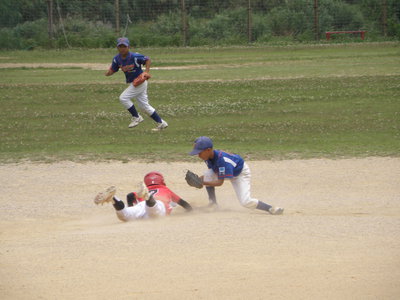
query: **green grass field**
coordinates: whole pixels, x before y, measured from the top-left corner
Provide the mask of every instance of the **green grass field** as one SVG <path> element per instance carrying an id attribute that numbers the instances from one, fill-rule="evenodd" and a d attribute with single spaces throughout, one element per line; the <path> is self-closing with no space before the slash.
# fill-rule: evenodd
<path id="1" fill-rule="evenodd" d="M 194 159 L 187 155 L 195 138 L 201 135 L 207 135 L 213 138 L 217 148 L 238 153 L 249 159 L 266 159 L 332 157 L 399 156 L 400 142 L 400 43 L 356 43 L 358 44 L 294 46 L 281 47 L 141 49 L 136 50 L 150 56 L 153 62 L 152 78 L 149 87 L 150 102 L 171 125 L 166 131 L 154 133 L 150 130 L 155 125 L 149 117 L 135 129 L 128 129 L 129 115 L 118 101 L 118 95 L 126 88 L 122 72 L 106 78 L 103 71 L 86 69 L 75 66 L 51 67 L 31 65 L 45 63 L 87 63 L 108 65 L 116 51 L 112 49 L 52 51 L 0 52 L 0 115 L 0 162 L 15 162 L 25 159 L 37 161 L 72 160 L 185 160 Z M 181 69 L 171 69 L 167 67 L 186 67 Z M 28 64 L 22 67 L 13 63 Z"/>

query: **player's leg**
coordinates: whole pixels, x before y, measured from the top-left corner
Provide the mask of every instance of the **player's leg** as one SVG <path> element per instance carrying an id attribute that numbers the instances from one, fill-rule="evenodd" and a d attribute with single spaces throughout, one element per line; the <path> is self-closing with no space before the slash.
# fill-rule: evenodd
<path id="1" fill-rule="evenodd" d="M 252 209 L 257 209 L 261 210 L 266 211 L 272 214 L 279 214 L 283 213 L 283 208 L 274 207 L 266 203 L 251 197 L 250 187 L 251 185 L 251 175 L 250 170 L 247 164 L 245 163 L 242 171 L 240 175 L 231 180 L 233 186 L 238 199 L 242 206 Z"/>
<path id="2" fill-rule="evenodd" d="M 257 208 L 258 202 L 259 202 L 257 199 L 251 198 L 250 187 L 250 173 L 246 172 L 245 168 L 243 168 L 242 173 L 238 176 L 230 180 L 234 189 L 238 199 L 241 205 L 247 208 L 253 209 Z"/>
<path id="3" fill-rule="evenodd" d="M 123 201 L 116 196 L 115 197 L 116 190 L 115 186 L 111 186 L 104 191 L 97 194 L 94 200 L 95 204 L 103 204 L 108 202 L 112 203 L 116 211 L 117 217 L 122 221 L 128 221 L 144 217 L 146 212 L 143 204 L 142 207 L 138 205 L 131 207 L 126 207 Z"/>
<path id="4" fill-rule="evenodd" d="M 206 189 L 209 201 L 209 206 L 212 206 L 217 205 L 215 187 L 211 186 L 206 186 Z M 217 176 L 216 175 L 213 171 L 212 169 L 208 169 L 208 170 L 204 172 L 204 180 L 207 181 L 215 181 L 217 180 Z"/>
<path id="5" fill-rule="evenodd" d="M 149 191 L 146 185 L 142 182 L 141 182 L 138 189 L 137 196 L 146 200 L 140 203 L 145 203 L 146 216 L 148 217 L 152 217 L 165 216 L 166 214 L 166 210 L 165 206 L 163 202 L 155 199 L 153 196 L 156 192 L 155 190 L 151 191 L 152 190 Z"/>
<path id="6" fill-rule="evenodd" d="M 165 206 L 163 202 L 159 200 L 153 200 L 155 201 L 151 203 L 153 204 L 149 204 L 149 201 L 143 201 L 146 202 L 146 206 L 145 206 L 148 217 L 150 217 L 154 218 L 155 217 L 166 216 L 166 210 Z"/>
<path id="7" fill-rule="evenodd" d="M 211 186 L 206 186 L 206 190 L 208 195 L 209 201 L 209 206 L 217 205 L 216 196 L 215 187 Z"/>
<path id="8" fill-rule="evenodd" d="M 141 91 L 136 95 L 135 99 L 136 98 L 139 108 L 145 112 L 148 115 L 157 123 L 157 128 L 156 126 L 155 130 L 160 130 L 164 129 L 168 127 L 168 123 L 159 116 L 154 107 L 152 107 L 149 103 L 147 92 L 147 81 L 145 81 L 145 82 L 136 88 Z"/>
<path id="9" fill-rule="evenodd" d="M 113 205 L 116 210 L 117 217 L 122 221 L 130 221 L 138 219 L 147 218 L 146 214 L 145 203 L 141 202 L 134 206 L 130 207 L 125 206 L 122 200 L 121 200 L 114 196 L 113 199 L 114 199 L 114 203 Z"/>
<path id="10" fill-rule="evenodd" d="M 121 94 L 119 98 L 121 103 L 129 112 L 132 116 L 132 120 L 128 127 L 131 128 L 136 126 L 141 122 L 143 121 L 143 117 L 138 113 L 131 99 L 137 96 L 138 92 L 135 87 L 134 88 L 132 84 L 129 84 L 129 85 Z"/>

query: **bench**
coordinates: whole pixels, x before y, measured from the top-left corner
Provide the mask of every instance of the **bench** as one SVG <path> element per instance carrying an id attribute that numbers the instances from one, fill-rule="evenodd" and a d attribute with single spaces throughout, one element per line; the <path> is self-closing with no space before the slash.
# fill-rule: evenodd
<path id="1" fill-rule="evenodd" d="M 331 37 L 332 34 L 360 34 L 361 39 L 364 40 L 366 31 L 328 31 L 330 32 L 326 32 L 326 39 L 329 41 Z"/>

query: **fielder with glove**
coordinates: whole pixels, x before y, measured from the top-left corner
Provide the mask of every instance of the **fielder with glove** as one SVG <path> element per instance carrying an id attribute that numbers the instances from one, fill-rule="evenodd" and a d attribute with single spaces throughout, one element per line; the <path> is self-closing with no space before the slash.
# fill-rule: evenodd
<path id="1" fill-rule="evenodd" d="M 273 206 L 251 197 L 250 190 L 250 169 L 241 156 L 229 153 L 219 150 L 214 150 L 212 141 L 209 137 L 201 136 L 195 140 L 193 150 L 188 154 L 193 155 L 198 155 L 200 159 L 204 160 L 208 168 L 202 177 L 190 175 L 190 173 L 186 175 L 188 184 L 199 188 L 201 182 L 201 186 L 205 185 L 208 194 L 210 205 L 216 205 L 216 200 L 215 187 L 221 186 L 225 180 L 230 180 L 232 184 L 240 204 L 246 208 L 262 210 L 274 215 L 279 215 L 283 213 L 283 208 Z"/>
<path id="2" fill-rule="evenodd" d="M 111 76 L 120 69 L 125 73 L 126 81 L 129 85 L 119 97 L 121 103 L 129 112 L 132 116 L 132 120 L 128 127 L 131 128 L 135 127 L 145 119 L 138 113 L 132 101 L 133 98 L 135 98 L 140 109 L 153 119 L 157 123 L 157 127 L 152 130 L 157 131 L 167 128 L 168 126 L 167 122 L 161 118 L 153 107 L 149 103 L 147 92 L 147 80 L 151 78 L 150 73 L 150 68 L 151 62 L 150 58 L 139 53 L 130 52 L 130 43 L 128 39 L 124 37 L 117 39 L 117 47 L 119 54 L 115 56 L 109 69 L 105 74 L 105 76 Z M 145 65 L 145 70 L 144 72 L 140 66 Z"/>

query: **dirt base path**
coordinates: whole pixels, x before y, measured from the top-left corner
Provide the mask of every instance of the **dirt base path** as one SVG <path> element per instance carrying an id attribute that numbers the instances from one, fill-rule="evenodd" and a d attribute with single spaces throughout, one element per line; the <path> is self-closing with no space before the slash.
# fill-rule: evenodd
<path id="1" fill-rule="evenodd" d="M 184 169 L 190 168 L 199 173 L 203 168 L 203 163 L 94 163 L 16 164 L 0 166 L 0 291 L 1 299 L 243 299 L 399 299 L 400 289 L 400 158 L 368 158 L 364 159 L 328 160 L 249 161 L 252 170 L 253 196 L 267 202 L 285 207 L 285 215 L 274 216 L 240 207 L 228 182 L 217 191 L 220 206 L 217 211 L 206 210 L 207 201 L 205 191 L 189 188 L 183 180 Z M 171 217 L 123 223 L 118 220 L 111 205 L 95 206 L 92 201 L 97 192 L 110 185 L 117 185 L 120 198 L 133 189 L 145 173 L 154 169 L 164 173 L 168 185 L 197 209 L 190 215 L 177 208 Z"/>

